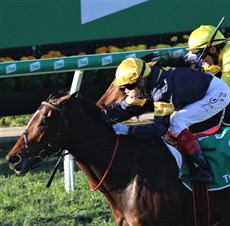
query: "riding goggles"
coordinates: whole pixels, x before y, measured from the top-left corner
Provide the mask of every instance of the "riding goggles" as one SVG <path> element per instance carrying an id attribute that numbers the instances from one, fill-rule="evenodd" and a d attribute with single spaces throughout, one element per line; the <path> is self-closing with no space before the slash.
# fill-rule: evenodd
<path id="1" fill-rule="evenodd" d="M 137 84 L 135 82 L 134 84 L 130 84 L 124 85 L 119 87 L 120 90 L 129 89 L 127 90 L 132 90 L 136 88 Z"/>

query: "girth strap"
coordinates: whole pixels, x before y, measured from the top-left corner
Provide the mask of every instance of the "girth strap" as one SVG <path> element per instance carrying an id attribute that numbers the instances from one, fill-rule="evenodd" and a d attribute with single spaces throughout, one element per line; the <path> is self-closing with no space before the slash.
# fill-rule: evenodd
<path id="1" fill-rule="evenodd" d="M 195 226 L 210 226 L 210 212 L 209 199 L 208 186 L 207 184 L 199 183 L 193 183 L 192 188 L 193 199 L 194 215 Z"/>

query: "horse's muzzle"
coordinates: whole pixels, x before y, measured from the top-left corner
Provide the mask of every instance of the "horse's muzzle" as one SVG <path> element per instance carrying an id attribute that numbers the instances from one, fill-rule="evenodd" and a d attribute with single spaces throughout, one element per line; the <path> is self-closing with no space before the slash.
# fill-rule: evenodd
<path id="1" fill-rule="evenodd" d="M 16 154 L 14 155 L 6 155 L 5 159 L 9 164 L 10 169 L 16 171 L 14 172 L 18 175 L 22 175 L 28 172 L 29 168 L 29 166 L 28 161 L 23 161 L 21 156 Z"/>
<path id="2" fill-rule="evenodd" d="M 22 157 L 16 154 L 14 155 L 6 155 L 5 159 L 8 163 L 12 164 L 16 164 L 20 162 L 22 158 L 20 158 Z"/>

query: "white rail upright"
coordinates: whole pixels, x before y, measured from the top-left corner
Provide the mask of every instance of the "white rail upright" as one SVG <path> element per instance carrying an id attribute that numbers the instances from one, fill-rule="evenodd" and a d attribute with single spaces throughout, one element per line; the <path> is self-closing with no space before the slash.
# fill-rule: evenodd
<path id="1" fill-rule="evenodd" d="M 75 177 L 74 166 L 74 162 L 73 158 L 71 154 L 69 154 L 64 157 L 64 174 L 65 188 L 66 192 L 70 192 L 74 190 L 75 188 Z M 71 94 L 79 90 L 80 88 L 81 83 L 83 74 L 83 71 L 79 70 L 76 70 L 74 74 L 74 75 L 70 91 Z"/>

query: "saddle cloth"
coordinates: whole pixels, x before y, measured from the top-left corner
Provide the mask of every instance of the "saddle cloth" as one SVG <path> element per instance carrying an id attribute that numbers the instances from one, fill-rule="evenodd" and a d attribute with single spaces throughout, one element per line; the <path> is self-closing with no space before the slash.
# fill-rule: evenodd
<path id="1" fill-rule="evenodd" d="M 200 145 L 207 161 L 208 161 L 212 172 L 214 177 L 213 183 L 208 185 L 209 191 L 220 190 L 230 186 L 230 127 L 221 127 L 218 131 L 211 135 L 197 138 Z M 173 155 L 177 163 L 180 170 L 180 174 L 189 174 L 185 164 L 183 164 L 182 158 L 178 150 L 173 147 L 165 142 L 168 148 Z M 186 187 L 191 190 L 191 184 L 183 182 Z"/>

